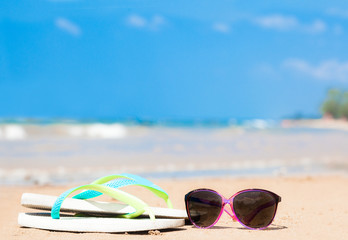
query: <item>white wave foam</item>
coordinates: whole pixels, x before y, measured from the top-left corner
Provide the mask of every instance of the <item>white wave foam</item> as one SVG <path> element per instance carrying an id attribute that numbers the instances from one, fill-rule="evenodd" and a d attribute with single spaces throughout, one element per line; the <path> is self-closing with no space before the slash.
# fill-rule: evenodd
<path id="1" fill-rule="evenodd" d="M 87 136 L 94 138 L 118 138 L 122 138 L 126 136 L 127 132 L 125 127 L 119 124 L 108 125 L 98 124 L 94 124 L 88 127 L 87 128 Z"/>
<path id="2" fill-rule="evenodd" d="M 127 134 L 127 128 L 120 124 L 113 124 L 109 125 L 103 124 L 91 124 L 93 125 L 81 126 L 72 126 L 68 128 L 68 133 L 70 136 L 77 137 L 102 138 L 103 139 L 117 139 L 124 138 Z"/>
<path id="3" fill-rule="evenodd" d="M 27 134 L 23 127 L 16 125 L 6 125 L 2 128 L 0 128 L 0 139 L 2 138 L 8 140 L 21 140 L 26 138 L 27 136 Z"/>
<path id="4" fill-rule="evenodd" d="M 244 122 L 244 126 L 247 128 L 250 128 L 261 129 L 261 130 L 273 127 L 275 126 L 275 122 L 271 120 L 255 119 L 253 120 L 248 120 Z"/>
<path id="5" fill-rule="evenodd" d="M 71 126 L 67 128 L 68 134 L 71 136 L 76 137 L 80 137 L 84 136 L 84 127 L 80 126 Z"/>

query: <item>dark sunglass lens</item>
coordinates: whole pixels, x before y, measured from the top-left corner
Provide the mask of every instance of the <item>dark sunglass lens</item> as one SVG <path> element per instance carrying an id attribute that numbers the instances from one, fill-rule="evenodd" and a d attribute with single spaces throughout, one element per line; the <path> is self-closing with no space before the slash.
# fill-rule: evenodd
<path id="1" fill-rule="evenodd" d="M 248 192 L 243 192 L 234 197 L 233 204 L 233 208 L 237 218 L 245 225 L 251 228 L 262 228 L 268 226 L 272 221 L 274 217 L 277 207 L 277 201 L 275 197 L 271 193 L 260 191 L 246 191 Z"/>
<path id="2" fill-rule="evenodd" d="M 186 208 L 187 212 L 190 217 L 191 221 L 196 225 L 200 227 L 208 227 L 212 225 L 216 221 L 219 216 L 221 212 L 222 206 L 222 198 L 217 193 L 203 190 L 202 191 L 192 192 L 188 197 L 186 203 Z"/>

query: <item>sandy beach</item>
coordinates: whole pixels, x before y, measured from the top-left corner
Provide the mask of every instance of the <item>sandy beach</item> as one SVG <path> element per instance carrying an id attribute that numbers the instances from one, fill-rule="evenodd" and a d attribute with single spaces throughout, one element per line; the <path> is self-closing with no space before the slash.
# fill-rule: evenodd
<path id="1" fill-rule="evenodd" d="M 19 212 L 33 212 L 38 211 L 24 208 L 20 206 L 21 193 L 28 192 L 54 195 L 58 195 L 72 186 L 30 186 L 26 187 L 12 186 L 1 186 L 0 191 L 1 208 L 2 212 L 0 219 L 0 235 L 2 239 L 50 239 L 54 240 L 63 239 L 132 239 L 136 238 L 151 239 L 232 239 L 284 239 L 346 239 L 348 232 L 347 226 L 348 222 L 348 193 L 347 189 L 348 181 L 347 176 L 326 176 L 306 177 L 299 177 L 231 178 L 227 177 L 219 178 L 166 179 L 162 180 L 154 179 L 153 181 L 162 187 L 169 193 L 175 208 L 184 209 L 184 195 L 190 190 L 202 187 L 214 189 L 227 197 L 240 190 L 248 188 L 263 188 L 273 191 L 282 197 L 275 220 L 268 230 L 260 231 L 245 230 L 238 222 L 234 222 L 225 213 L 217 225 L 211 229 L 205 230 L 194 228 L 191 224 L 180 228 L 157 232 L 156 235 L 152 232 L 131 233 L 127 234 L 75 233 L 58 232 L 18 227 L 17 216 Z M 134 186 L 124 189 L 140 197 L 151 206 L 165 206 L 164 202 L 152 195 L 149 191 Z M 109 197 L 102 197 L 99 199 L 109 201 Z"/>

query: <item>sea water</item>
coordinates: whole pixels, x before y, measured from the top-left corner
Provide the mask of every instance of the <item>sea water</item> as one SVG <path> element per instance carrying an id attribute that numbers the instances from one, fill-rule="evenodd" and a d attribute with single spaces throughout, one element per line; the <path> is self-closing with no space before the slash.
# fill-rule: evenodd
<path id="1" fill-rule="evenodd" d="M 220 123 L 195 125 L 191 124 L 158 124 L 83 122 L 47 122 L 49 123 L 8 122 L 0 124 L 0 184 L 54 184 L 90 181 L 103 175 L 116 173 L 129 172 L 142 175 L 146 177 L 170 178 L 222 176 L 238 177 L 259 175 L 270 176 L 301 174 L 327 174 L 334 173 L 347 174 L 348 166 L 348 132 L 344 131 L 303 128 L 283 128 L 274 121 L 248 121 L 243 124 Z"/>

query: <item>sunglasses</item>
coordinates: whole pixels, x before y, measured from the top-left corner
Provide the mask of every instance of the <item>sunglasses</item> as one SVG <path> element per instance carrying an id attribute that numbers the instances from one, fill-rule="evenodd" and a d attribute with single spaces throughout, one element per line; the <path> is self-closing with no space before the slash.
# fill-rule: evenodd
<path id="1" fill-rule="evenodd" d="M 238 192 L 228 199 L 225 198 L 214 190 L 206 189 L 197 189 L 190 192 L 185 195 L 185 201 L 187 214 L 192 224 L 199 228 L 210 228 L 216 224 L 224 211 L 230 215 L 234 221 L 238 221 L 245 227 L 249 229 L 257 229 L 259 230 L 267 228 L 272 222 L 275 216 L 278 204 L 281 200 L 281 197 L 274 193 L 263 189 L 251 189 L 243 190 Z M 230 205 L 232 212 L 232 214 L 225 209 L 226 204 Z"/>

